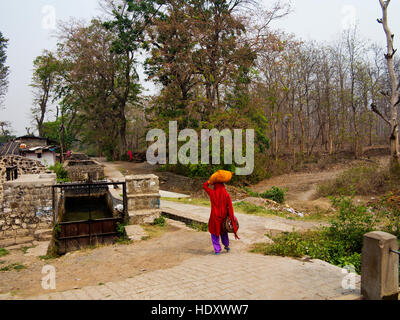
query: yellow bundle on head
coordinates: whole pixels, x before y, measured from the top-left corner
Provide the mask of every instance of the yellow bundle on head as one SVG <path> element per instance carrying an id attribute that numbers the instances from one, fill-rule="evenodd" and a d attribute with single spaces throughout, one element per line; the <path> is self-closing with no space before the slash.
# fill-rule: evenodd
<path id="1" fill-rule="evenodd" d="M 221 170 L 219 170 L 211 176 L 209 180 L 209 183 L 213 185 L 213 184 L 218 183 L 226 183 L 230 181 L 232 179 L 233 173 L 229 171 Z"/>

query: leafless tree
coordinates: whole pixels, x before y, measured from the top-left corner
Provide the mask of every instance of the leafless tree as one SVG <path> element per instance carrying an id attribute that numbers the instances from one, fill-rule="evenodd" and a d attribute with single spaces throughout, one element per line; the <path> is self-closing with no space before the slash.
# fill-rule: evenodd
<path id="1" fill-rule="evenodd" d="M 397 107 L 400 102 L 399 95 L 400 84 L 398 81 L 394 64 L 394 55 L 397 51 L 393 45 L 394 36 L 391 32 L 388 21 L 388 7 L 390 3 L 390 0 L 385 1 L 379 0 L 380 5 L 382 9 L 382 18 L 377 20 L 383 27 L 386 36 L 387 46 L 387 52 L 385 56 L 387 63 L 387 67 L 390 83 L 390 90 L 387 92 L 383 92 L 390 104 L 390 117 L 388 118 L 384 115 L 375 103 L 372 103 L 371 107 L 373 111 L 383 119 L 390 127 L 391 134 L 390 135 L 391 161 L 392 166 L 396 167 L 400 166 L 399 138 L 398 117 L 398 112 Z"/>

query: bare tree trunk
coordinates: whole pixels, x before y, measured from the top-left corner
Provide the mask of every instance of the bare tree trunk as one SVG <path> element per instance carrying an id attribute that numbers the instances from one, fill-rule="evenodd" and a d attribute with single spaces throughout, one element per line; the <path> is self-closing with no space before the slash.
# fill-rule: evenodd
<path id="1" fill-rule="evenodd" d="M 304 153 L 305 142 L 305 131 L 303 119 L 303 111 L 301 107 L 298 114 L 301 130 L 300 148 L 301 155 L 305 154 Z"/>
<path id="2" fill-rule="evenodd" d="M 399 90 L 400 86 L 395 71 L 393 58 L 396 51 L 393 47 L 393 42 L 394 36 L 391 32 L 388 25 L 388 7 L 390 3 L 390 0 L 385 1 L 379 0 L 382 10 L 382 19 L 378 19 L 378 22 L 383 25 L 383 28 L 386 36 L 387 44 L 387 54 L 385 54 L 388 70 L 391 88 L 390 99 L 390 119 L 388 119 L 380 112 L 375 104 L 372 104 L 372 110 L 380 116 L 390 127 L 390 131 L 391 165 L 392 169 L 400 167 L 399 137 L 398 116 L 397 106 L 400 102 L 399 95 Z"/>
<path id="3" fill-rule="evenodd" d="M 278 140 L 278 132 L 277 121 L 275 120 L 273 125 L 274 133 L 274 140 L 275 145 L 274 147 L 275 159 L 277 162 L 278 158 L 279 147 Z"/>

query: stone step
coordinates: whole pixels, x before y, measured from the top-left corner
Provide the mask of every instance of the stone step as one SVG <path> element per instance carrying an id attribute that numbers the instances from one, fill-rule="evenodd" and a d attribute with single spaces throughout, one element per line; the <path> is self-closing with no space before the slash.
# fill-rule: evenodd
<path id="1" fill-rule="evenodd" d="M 194 231 L 194 229 L 189 227 L 183 222 L 176 220 L 174 220 L 167 218 L 165 219 L 168 225 L 181 229 L 182 229 L 190 231 Z"/>
<path id="2" fill-rule="evenodd" d="M 164 208 L 161 208 L 162 214 L 164 216 L 170 219 L 182 222 L 186 224 L 187 225 L 189 225 L 194 222 L 203 225 L 208 225 L 208 218 L 207 218 L 187 212 L 180 211 L 175 209 L 162 207 Z"/>
<path id="3" fill-rule="evenodd" d="M 40 230 L 36 230 L 34 234 L 35 239 L 39 241 L 43 241 L 50 240 L 52 237 L 53 233 L 53 229 L 44 229 Z"/>
<path id="4" fill-rule="evenodd" d="M 25 254 L 27 256 L 31 256 L 35 257 L 46 256 L 47 254 L 50 243 L 50 241 L 42 241 L 34 243 L 35 246 L 31 248 L 29 248 Z"/>
<path id="5" fill-rule="evenodd" d="M 26 244 L 31 243 L 36 239 L 32 236 L 26 236 L 24 237 L 11 237 L 7 239 L 0 240 L 0 247 L 3 248 L 11 247 L 13 246 Z"/>
<path id="6" fill-rule="evenodd" d="M 153 223 L 155 219 L 160 217 L 161 215 L 161 210 L 159 209 L 149 209 L 145 210 L 132 210 L 128 211 L 129 217 L 129 224 L 132 225 L 145 224 L 149 224 Z"/>
<path id="7" fill-rule="evenodd" d="M 137 225 L 128 225 L 130 226 L 125 226 L 125 230 L 126 234 L 130 240 L 135 241 L 139 241 L 144 240 L 150 236 L 145 232 L 141 226 Z"/>

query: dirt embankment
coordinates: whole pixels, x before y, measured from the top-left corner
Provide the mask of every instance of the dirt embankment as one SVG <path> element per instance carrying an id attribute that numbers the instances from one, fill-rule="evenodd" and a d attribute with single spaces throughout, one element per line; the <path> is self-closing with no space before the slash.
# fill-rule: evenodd
<path id="1" fill-rule="evenodd" d="M 287 189 L 286 198 L 286 202 L 291 206 L 297 209 L 306 211 L 327 210 L 331 207 L 331 203 L 329 199 L 325 198 L 318 198 L 317 193 L 317 189 L 318 185 L 327 181 L 334 179 L 346 170 L 352 167 L 363 165 L 369 165 L 384 166 L 388 164 L 389 160 L 389 156 L 378 156 L 368 159 L 352 160 L 333 165 L 329 170 L 323 170 L 314 172 L 300 173 L 290 173 L 266 179 L 251 187 L 252 191 L 261 192 L 267 190 L 273 186 Z"/>

